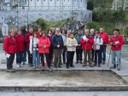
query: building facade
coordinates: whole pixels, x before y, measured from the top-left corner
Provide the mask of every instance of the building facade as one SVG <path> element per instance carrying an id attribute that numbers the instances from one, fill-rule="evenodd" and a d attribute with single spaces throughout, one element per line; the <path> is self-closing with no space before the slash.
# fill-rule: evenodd
<path id="1" fill-rule="evenodd" d="M 87 0 L 1 0 L 0 3 L 0 14 L 3 14 L 1 15 L 0 16 L 0 23 L 11 24 L 15 25 L 16 26 L 22 25 L 26 25 L 31 23 L 35 21 L 39 18 L 43 18 L 44 20 L 51 21 L 56 21 L 66 19 L 72 17 L 73 17 L 77 20 L 83 22 L 91 22 L 92 20 L 92 12 L 88 10 L 87 9 Z"/>

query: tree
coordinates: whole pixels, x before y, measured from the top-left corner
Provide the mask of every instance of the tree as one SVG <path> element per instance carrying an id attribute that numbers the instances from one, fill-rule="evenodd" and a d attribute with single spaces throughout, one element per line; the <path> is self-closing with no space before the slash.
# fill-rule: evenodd
<path id="1" fill-rule="evenodd" d="M 88 1 L 87 6 L 88 11 L 89 10 L 93 10 L 94 8 L 94 6 L 93 1 Z"/>

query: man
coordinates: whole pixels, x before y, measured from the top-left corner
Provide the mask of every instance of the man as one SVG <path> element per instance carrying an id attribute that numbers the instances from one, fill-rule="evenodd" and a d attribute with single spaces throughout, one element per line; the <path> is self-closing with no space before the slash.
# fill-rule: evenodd
<path id="1" fill-rule="evenodd" d="M 32 55 L 31 55 L 29 50 L 30 40 L 32 38 L 33 34 L 33 27 L 30 27 L 29 30 L 30 31 L 26 34 L 25 39 L 26 44 L 26 48 L 28 55 L 28 62 L 31 67 L 32 65 Z"/>
<path id="2" fill-rule="evenodd" d="M 38 27 L 37 36 L 40 40 L 41 37 L 42 29 L 41 27 Z"/>
<path id="3" fill-rule="evenodd" d="M 78 46 L 76 48 L 76 64 L 79 63 L 79 60 L 82 65 L 82 48 L 80 43 L 80 39 L 81 40 L 83 35 L 82 34 L 82 30 L 80 28 L 78 31 L 78 35 L 77 33 L 75 37 L 78 43 Z"/>
<path id="4" fill-rule="evenodd" d="M 61 68 L 61 53 L 64 45 L 62 37 L 60 34 L 60 29 L 58 28 L 56 28 L 56 32 L 54 36 L 53 34 L 52 42 L 54 53 L 55 58 L 54 59 L 54 67 L 57 68 Z"/>
<path id="5" fill-rule="evenodd" d="M 113 35 L 110 39 L 110 43 L 112 52 L 112 62 L 113 66 L 110 68 L 117 68 L 118 71 L 120 71 L 121 67 L 121 55 L 122 45 L 124 44 L 124 40 L 123 35 L 122 37 L 119 33 L 119 29 L 114 29 L 113 31 Z M 116 59 L 117 57 L 117 61 L 116 63 Z"/>
<path id="6" fill-rule="evenodd" d="M 85 34 L 82 38 L 80 42 L 82 46 L 82 48 L 84 51 L 84 63 L 83 67 L 85 67 L 87 64 L 87 56 L 89 61 L 89 66 L 92 67 L 93 67 L 92 62 L 92 57 L 91 59 L 92 55 L 91 57 L 92 47 L 94 43 L 94 38 L 93 37 L 89 35 L 89 30 L 87 29 L 85 29 Z"/>
<path id="7" fill-rule="evenodd" d="M 103 61 L 102 64 L 105 64 L 106 58 L 106 51 L 107 45 L 109 42 L 107 33 L 105 32 L 103 28 L 100 28 L 100 35 L 103 40 L 103 45 L 101 47 L 101 56 Z"/>
<path id="8" fill-rule="evenodd" d="M 95 30 L 94 29 L 90 29 L 91 36 L 94 38 L 95 34 Z M 94 62 L 94 52 L 95 54 L 94 48 L 92 48 L 92 62 Z"/>

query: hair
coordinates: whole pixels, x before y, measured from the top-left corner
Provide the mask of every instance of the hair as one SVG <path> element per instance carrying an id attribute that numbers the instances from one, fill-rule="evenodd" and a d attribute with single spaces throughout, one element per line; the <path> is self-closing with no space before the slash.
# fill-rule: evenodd
<path id="1" fill-rule="evenodd" d="M 42 31 L 41 33 L 41 37 L 44 33 L 46 36 L 46 33 Z"/>
<path id="2" fill-rule="evenodd" d="M 33 37 L 36 33 L 37 36 L 37 32 L 33 32 Z"/>
<path id="3" fill-rule="evenodd" d="M 95 34 L 99 34 L 100 32 L 99 31 L 95 31 Z"/>
<path id="4" fill-rule="evenodd" d="M 113 29 L 113 31 L 115 31 L 119 32 L 121 30 L 117 29 Z"/>
<path id="5" fill-rule="evenodd" d="M 16 32 L 16 30 L 12 28 L 12 29 L 9 30 L 8 34 L 10 35 L 11 32 Z"/>

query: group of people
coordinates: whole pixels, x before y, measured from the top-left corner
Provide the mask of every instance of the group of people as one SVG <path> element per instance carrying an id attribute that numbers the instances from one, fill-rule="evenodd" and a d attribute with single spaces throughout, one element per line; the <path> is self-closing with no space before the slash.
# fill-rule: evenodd
<path id="1" fill-rule="evenodd" d="M 43 31 L 41 27 L 39 27 L 37 32 L 34 31 L 33 27 L 29 27 L 29 31 L 27 34 L 23 34 L 23 30 L 20 29 L 16 34 L 14 29 L 10 29 L 9 34 L 7 37 L 5 37 L 3 48 L 7 59 L 7 71 L 10 72 L 14 72 L 13 65 L 15 54 L 16 52 L 16 61 L 17 67 L 21 67 L 26 64 L 27 60 L 30 66 L 34 67 L 34 69 L 38 68 L 42 68 L 42 69 L 46 68 L 47 70 L 51 71 L 51 67 L 52 61 L 54 64 L 54 68 L 61 68 L 61 65 L 64 64 L 66 65 L 66 68 L 75 67 L 74 64 L 74 55 L 76 51 L 76 64 L 82 64 L 83 67 L 88 66 L 92 67 L 96 66 L 101 67 L 101 64 L 105 64 L 106 62 L 106 52 L 107 44 L 111 44 L 112 62 L 113 66 L 110 68 L 117 68 L 119 71 L 121 68 L 121 50 L 122 46 L 124 43 L 124 37 L 119 34 L 119 30 L 118 29 L 114 29 L 113 31 L 113 35 L 109 38 L 107 34 L 104 30 L 105 29 L 101 28 L 97 31 L 93 29 L 87 29 L 83 30 L 79 29 L 77 34 L 75 35 L 69 30 L 63 30 L 65 29 L 60 30 L 60 28 L 53 29 L 49 29 L 47 33 L 47 34 Z M 28 57 L 28 59 L 25 58 Z"/>

